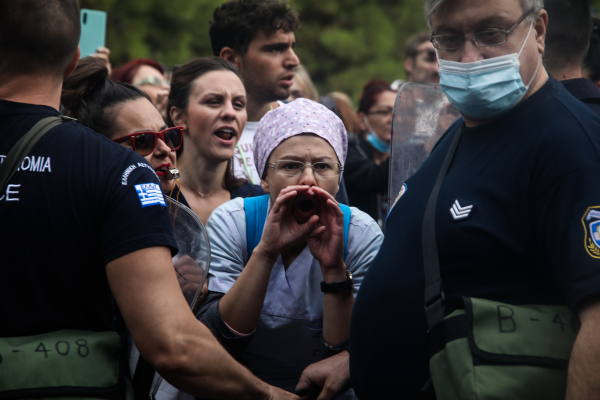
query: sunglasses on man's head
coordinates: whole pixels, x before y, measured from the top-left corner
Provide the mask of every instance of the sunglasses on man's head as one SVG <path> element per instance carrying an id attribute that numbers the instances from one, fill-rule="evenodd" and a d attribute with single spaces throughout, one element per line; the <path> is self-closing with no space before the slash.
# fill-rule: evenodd
<path id="1" fill-rule="evenodd" d="M 159 138 L 173 151 L 177 150 L 181 147 L 183 140 L 183 127 L 172 127 L 159 132 L 138 132 L 114 139 L 112 140 L 115 142 L 133 148 L 133 150 L 142 156 L 152 153 L 156 147 Z"/>

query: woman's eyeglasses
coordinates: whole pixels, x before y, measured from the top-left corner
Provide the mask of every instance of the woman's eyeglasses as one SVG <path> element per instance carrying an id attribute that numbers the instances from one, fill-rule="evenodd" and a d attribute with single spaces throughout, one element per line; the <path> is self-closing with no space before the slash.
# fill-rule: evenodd
<path id="1" fill-rule="evenodd" d="M 382 117 L 387 117 L 393 114 L 393 109 L 391 108 L 383 110 L 378 110 L 370 111 L 366 114 L 370 115 L 374 115 Z"/>
<path id="2" fill-rule="evenodd" d="M 181 147 L 183 140 L 183 127 L 172 127 L 159 132 L 138 132 L 118 138 L 112 140 L 115 142 L 133 148 L 133 150 L 142 156 L 145 156 L 153 152 L 156 147 L 159 138 L 173 151 L 177 150 Z"/>
<path id="3" fill-rule="evenodd" d="M 299 161 L 289 160 L 280 160 L 273 163 L 267 163 L 268 167 L 273 168 L 277 174 L 292 177 L 296 177 L 303 173 L 306 167 L 312 168 L 314 175 L 322 177 L 328 177 L 339 176 L 343 169 L 341 164 L 333 162 L 317 162 L 311 165 Z"/>

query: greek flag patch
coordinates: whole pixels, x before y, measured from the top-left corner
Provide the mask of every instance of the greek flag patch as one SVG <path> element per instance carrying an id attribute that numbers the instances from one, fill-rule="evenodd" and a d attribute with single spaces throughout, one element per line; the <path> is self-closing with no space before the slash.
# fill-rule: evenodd
<path id="1" fill-rule="evenodd" d="M 142 207 L 145 207 L 155 205 L 159 205 L 166 206 L 162 191 L 159 185 L 154 183 L 148 183 L 144 184 L 134 185 L 141 203 Z"/>

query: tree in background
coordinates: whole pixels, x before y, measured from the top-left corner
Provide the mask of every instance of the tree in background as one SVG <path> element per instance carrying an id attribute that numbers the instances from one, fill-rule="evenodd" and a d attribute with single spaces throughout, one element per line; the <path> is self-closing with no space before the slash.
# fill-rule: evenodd
<path id="1" fill-rule="evenodd" d="M 111 50 L 111 58 L 113 66 L 118 67 L 135 58 L 151 58 L 165 64 L 170 68 L 174 65 L 183 63 L 192 58 L 212 55 L 208 33 L 209 22 L 212 18 L 212 11 L 224 1 L 220 0 L 80 0 L 80 7 L 107 11 L 107 33 L 106 44 Z"/>
<path id="2" fill-rule="evenodd" d="M 347 93 L 356 99 L 363 85 L 370 79 L 384 79 L 390 81 L 405 77 L 403 52 L 406 39 L 414 33 L 427 29 L 423 12 L 422 0 L 387 1 L 383 0 L 370 1 L 352 0 L 324 1 L 318 0 L 296 0 L 294 3 L 300 13 L 302 26 L 301 31 L 297 33 L 297 52 L 301 61 L 309 70 L 314 81 L 321 92 L 339 90 Z"/>
<path id="3" fill-rule="evenodd" d="M 428 29 L 424 18 L 422 0 L 289 0 L 300 13 L 301 30 L 296 33 L 297 44 L 296 51 L 321 93 L 337 90 L 345 92 L 356 100 L 364 83 L 371 79 L 384 79 L 390 81 L 405 78 L 403 54 L 405 40 L 412 34 Z M 208 32 L 209 22 L 212 18 L 212 11 L 225 0 L 80 0 L 81 7 L 106 11 L 108 15 L 107 37 L 106 44 L 111 50 L 111 60 L 115 68 L 134 58 L 148 57 L 165 64 L 170 68 L 196 57 L 212 56 Z M 600 0 L 592 0 L 594 7 L 600 7 Z"/>

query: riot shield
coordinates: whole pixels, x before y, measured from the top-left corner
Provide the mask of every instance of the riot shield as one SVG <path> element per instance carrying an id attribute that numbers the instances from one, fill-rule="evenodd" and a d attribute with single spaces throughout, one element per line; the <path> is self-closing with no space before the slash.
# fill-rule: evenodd
<path id="1" fill-rule="evenodd" d="M 169 197 L 165 196 L 166 201 L 169 208 L 174 234 L 179 248 L 179 252 L 173 259 L 176 274 L 183 293 L 191 309 L 195 311 L 201 292 L 202 287 L 207 277 L 210 263 L 210 245 L 207 233 L 202 223 L 193 211 L 184 205 Z"/>
<path id="2" fill-rule="evenodd" d="M 209 239 L 205 227 L 195 213 L 188 207 L 165 195 L 166 202 L 169 208 L 174 234 L 179 250 L 178 254 L 173 258 L 173 262 L 178 281 L 190 308 L 195 313 L 200 306 L 202 290 L 207 278 L 209 269 L 211 256 Z M 163 379 L 156 373 L 150 395 L 155 398 Z"/>
<path id="3" fill-rule="evenodd" d="M 398 197 L 406 180 L 412 176 L 426 159 L 437 141 L 447 129 L 460 115 L 456 109 L 449 102 L 439 86 L 411 83 L 406 83 L 399 90 L 395 104 L 393 117 L 390 156 L 390 169 L 388 189 L 388 210 L 391 210 L 393 204 Z"/>

